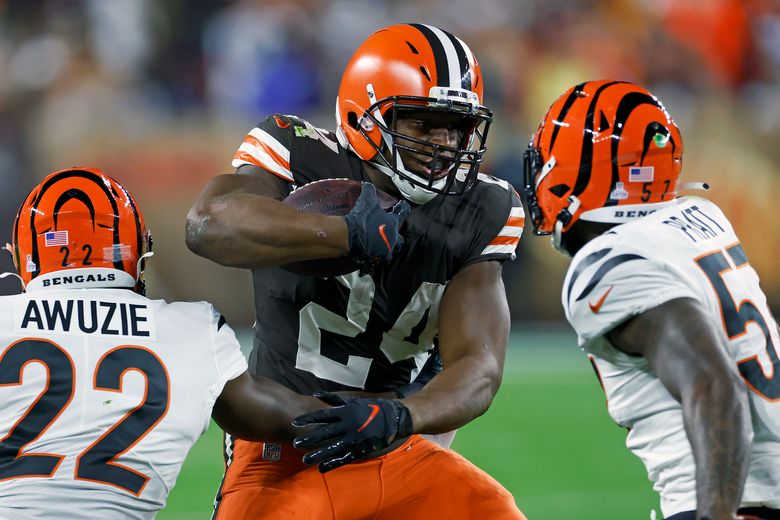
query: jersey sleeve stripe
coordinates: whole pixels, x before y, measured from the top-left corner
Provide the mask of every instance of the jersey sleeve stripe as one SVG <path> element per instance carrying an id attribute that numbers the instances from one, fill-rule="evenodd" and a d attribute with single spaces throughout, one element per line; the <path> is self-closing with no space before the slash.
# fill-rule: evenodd
<path id="1" fill-rule="evenodd" d="M 247 135 L 243 144 L 248 144 L 253 145 L 267 154 L 279 165 L 289 171 L 290 166 L 289 161 L 289 153 L 286 155 L 281 155 L 273 148 L 264 142 L 257 139 L 251 135 Z"/>
<path id="2" fill-rule="evenodd" d="M 611 248 L 605 248 L 598 251 L 591 253 L 580 262 L 573 271 L 568 283 L 567 292 L 567 301 L 571 301 L 571 293 L 576 281 L 583 272 L 589 267 L 600 260 L 612 250 Z"/>
<path id="3" fill-rule="evenodd" d="M 232 166 L 236 168 L 244 164 L 251 164 L 258 166 L 267 170 L 285 180 L 291 182 L 295 182 L 291 171 L 272 159 L 269 155 L 259 148 L 251 144 L 243 142 L 233 158 Z"/>
<path id="4" fill-rule="evenodd" d="M 515 244 L 501 245 L 489 245 L 482 251 L 481 255 L 492 254 L 509 254 L 514 260 L 515 256 L 515 251 L 517 243 L 519 239 Z"/>
<path id="5" fill-rule="evenodd" d="M 289 170 L 289 153 L 285 155 L 283 154 L 279 154 L 276 149 L 264 142 L 256 138 L 250 134 L 246 136 L 245 141 L 241 144 L 247 144 L 255 147 L 264 152 L 273 159 L 276 163 Z"/>
<path id="6" fill-rule="evenodd" d="M 515 257 L 515 250 L 519 242 L 523 231 L 524 223 L 524 214 L 522 206 L 515 206 L 510 209 L 510 214 L 503 228 L 497 234 L 480 254 L 482 255 L 489 254 L 510 254 L 513 260 Z"/>
<path id="7" fill-rule="evenodd" d="M 275 138 L 265 131 L 256 127 L 251 130 L 247 136 L 247 138 L 251 137 L 262 143 L 266 149 L 270 149 L 283 159 L 284 163 L 289 163 L 290 157 L 290 151 Z"/>
<path id="8" fill-rule="evenodd" d="M 523 216 L 517 217 L 511 216 L 507 221 L 506 225 L 509 226 L 520 227 L 521 229 L 524 225 L 524 220 L 525 220 Z"/>
<path id="9" fill-rule="evenodd" d="M 519 243 L 520 237 L 519 235 L 515 236 L 497 236 L 491 241 L 489 245 L 493 246 L 494 245 L 511 245 L 515 246 Z"/>
<path id="10" fill-rule="evenodd" d="M 576 299 L 576 301 L 580 301 L 588 296 L 609 271 L 626 262 L 634 260 L 648 260 L 644 257 L 636 254 L 622 254 L 611 258 L 603 263 L 598 269 L 587 285 Z"/>

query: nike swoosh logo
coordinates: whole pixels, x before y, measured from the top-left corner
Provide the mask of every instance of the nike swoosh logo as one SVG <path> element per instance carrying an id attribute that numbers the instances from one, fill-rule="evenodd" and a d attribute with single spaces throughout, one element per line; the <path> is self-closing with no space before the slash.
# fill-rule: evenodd
<path id="1" fill-rule="evenodd" d="M 590 309 L 594 314 L 599 312 L 604 302 L 609 294 L 613 288 L 611 285 L 607 290 L 599 299 L 595 304 L 589 302 L 588 304 Z"/>
<path id="2" fill-rule="evenodd" d="M 380 409 L 378 405 L 370 404 L 372 405 L 368 405 L 372 410 L 372 411 L 369 416 L 363 424 L 357 431 L 358 432 L 362 431 L 365 428 L 372 422 L 377 415 L 379 413 Z"/>
<path id="3" fill-rule="evenodd" d="M 382 224 L 378 227 L 378 231 L 387 248 L 389 252 L 393 250 L 386 235 L 384 229 L 385 231 L 386 224 Z"/>

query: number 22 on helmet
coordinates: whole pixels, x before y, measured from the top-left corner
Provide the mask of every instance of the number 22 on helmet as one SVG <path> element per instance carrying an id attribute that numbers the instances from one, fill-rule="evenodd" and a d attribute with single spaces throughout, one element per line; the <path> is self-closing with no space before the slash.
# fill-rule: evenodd
<path id="1" fill-rule="evenodd" d="M 51 173 L 33 189 L 21 206 L 15 220 L 11 247 L 14 263 L 26 289 L 55 286 L 68 287 L 126 287 L 144 294 L 143 270 L 145 257 L 151 256 L 151 236 L 145 226 L 144 219 L 134 200 L 124 187 L 98 169 L 77 167 Z"/>
<path id="2" fill-rule="evenodd" d="M 682 137 L 677 126 L 659 100 L 643 88 L 628 82 L 602 80 L 585 82 L 569 89 L 552 104 L 526 150 L 523 193 L 536 235 L 553 235 L 553 246 L 562 251 L 561 238 L 578 220 L 618 224 L 648 213 L 677 198 L 683 151 Z"/>

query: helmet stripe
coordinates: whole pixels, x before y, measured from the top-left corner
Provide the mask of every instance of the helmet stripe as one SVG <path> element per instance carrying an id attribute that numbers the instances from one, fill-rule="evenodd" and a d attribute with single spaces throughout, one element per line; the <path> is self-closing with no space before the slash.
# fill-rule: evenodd
<path id="1" fill-rule="evenodd" d="M 470 65 L 467 56 L 468 47 L 460 39 L 449 33 L 445 33 L 450 40 L 456 53 L 458 60 L 460 75 L 460 88 L 467 90 L 472 90 L 472 77 Z"/>
<path id="2" fill-rule="evenodd" d="M 649 104 L 662 109 L 659 103 L 652 97 L 642 92 L 628 92 L 619 102 L 616 112 L 613 133 L 614 139 L 611 140 L 611 152 L 612 174 L 611 184 L 609 192 L 613 190 L 619 180 L 618 147 L 625 124 L 632 112 L 641 105 Z M 608 194 L 603 205 L 605 206 L 614 206 L 618 204 L 618 199 L 611 199 Z M 644 149 L 641 157 L 644 157 Z"/>
<path id="3" fill-rule="evenodd" d="M 441 41 L 431 29 L 431 27 L 423 24 L 410 24 L 420 31 L 427 40 L 433 52 L 436 69 L 436 74 L 435 83 L 440 86 L 450 86 L 449 68 L 447 65 L 447 59 L 444 47 Z"/>
<path id="4" fill-rule="evenodd" d="M 582 140 L 579 171 L 573 191 L 573 196 L 580 196 L 587 186 L 590 180 L 591 174 L 593 155 L 593 132 L 595 117 L 595 109 L 602 92 L 611 86 L 626 83 L 621 81 L 612 81 L 604 84 L 599 87 L 593 95 L 587 113 L 585 121 L 585 129 Z"/>
<path id="5" fill-rule="evenodd" d="M 574 102 L 579 96 L 587 82 L 584 82 L 575 86 L 565 101 L 558 116 L 557 116 L 555 121 L 564 122 L 567 114 Z M 549 147 L 551 150 L 553 147 L 555 142 L 561 125 L 554 125 Z M 541 132 L 537 138 L 537 142 L 541 136 Z M 535 146 L 539 146 L 538 141 Z"/>
<path id="6" fill-rule="evenodd" d="M 461 45 L 455 45 L 449 34 L 436 27 L 422 24 L 410 24 L 421 32 L 428 42 L 433 52 L 436 66 L 436 85 L 457 88 L 463 88 L 465 74 L 463 65 L 467 63 L 465 52 Z M 467 89 L 471 91 L 470 77 Z"/>
<path id="7" fill-rule="evenodd" d="M 54 176 L 43 185 L 32 203 L 32 210 L 30 220 L 30 231 L 32 235 L 32 259 L 36 266 L 36 272 L 32 274 L 31 278 L 35 278 L 40 270 L 38 249 L 36 236 L 37 232 L 35 228 L 35 216 L 38 205 L 44 193 L 56 183 L 63 179 L 73 177 L 79 177 L 95 183 L 104 192 L 114 211 L 114 219 L 113 240 L 114 246 L 120 243 L 118 219 L 118 207 L 115 199 L 103 182 L 103 178 L 92 172 L 81 170 L 68 170 Z M 114 259 L 113 262 L 116 269 L 123 270 L 123 261 Z"/>
<path id="8" fill-rule="evenodd" d="M 81 190 L 73 188 L 66 191 L 65 193 L 61 194 L 55 203 L 53 211 L 53 217 L 55 228 L 56 229 L 60 209 L 69 201 L 73 199 L 76 199 L 86 206 L 89 211 L 93 229 L 95 228 L 95 209 L 91 200 L 87 194 Z"/>

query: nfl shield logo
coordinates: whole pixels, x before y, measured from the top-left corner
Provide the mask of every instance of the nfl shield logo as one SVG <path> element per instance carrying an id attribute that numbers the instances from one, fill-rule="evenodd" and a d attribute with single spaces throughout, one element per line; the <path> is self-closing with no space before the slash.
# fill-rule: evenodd
<path id="1" fill-rule="evenodd" d="M 654 178 L 654 166 L 644 166 L 642 167 L 629 167 L 629 182 L 652 182 Z"/>
<path id="2" fill-rule="evenodd" d="M 264 443 L 263 447 L 262 458 L 265 460 L 272 462 L 276 462 L 280 460 L 281 456 L 281 445 L 274 443 Z"/>

